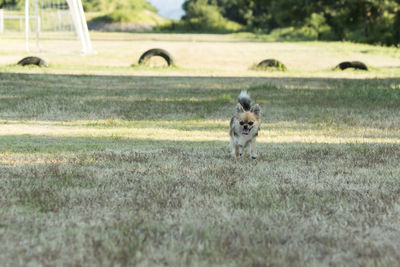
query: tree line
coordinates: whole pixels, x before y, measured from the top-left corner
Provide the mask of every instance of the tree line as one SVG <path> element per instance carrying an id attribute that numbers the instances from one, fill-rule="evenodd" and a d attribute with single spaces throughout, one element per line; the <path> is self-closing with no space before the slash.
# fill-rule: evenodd
<path id="1" fill-rule="evenodd" d="M 229 24 L 236 25 L 236 30 L 242 30 L 267 33 L 279 33 L 282 38 L 322 40 L 345 40 L 370 43 L 377 43 L 387 45 L 398 45 L 400 41 L 400 0 L 186 0 L 183 5 L 186 14 L 182 19 L 181 24 L 190 30 L 201 31 L 224 31 L 233 31 Z M 223 28 L 224 23 L 229 26 Z"/>
<path id="2" fill-rule="evenodd" d="M 183 7 L 186 13 L 181 20 L 160 28 L 161 30 L 207 32 L 230 32 L 247 31 L 271 34 L 279 39 L 296 40 L 342 40 L 387 45 L 400 45 L 400 0 L 185 0 Z M 123 11 L 127 13 L 140 9 L 146 9 L 156 12 L 155 8 L 146 0 L 83 0 L 84 11 L 118 12 Z M 22 7 L 25 0 L 0 0 L 0 7 L 10 5 Z M 50 0 L 40 0 L 45 2 Z"/>

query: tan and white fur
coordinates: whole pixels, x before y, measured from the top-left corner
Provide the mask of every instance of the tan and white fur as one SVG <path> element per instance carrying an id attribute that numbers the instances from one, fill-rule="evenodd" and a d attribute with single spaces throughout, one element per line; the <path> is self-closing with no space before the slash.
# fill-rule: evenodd
<path id="1" fill-rule="evenodd" d="M 238 102 L 236 106 L 236 114 L 232 118 L 230 124 L 230 143 L 232 150 L 232 155 L 238 157 L 242 155 L 245 147 L 249 146 L 249 154 L 252 159 L 257 159 L 256 148 L 256 138 L 257 138 L 261 123 L 260 118 L 260 108 L 258 104 L 254 105 L 251 105 L 251 100 L 250 96 L 247 91 L 242 90 L 238 97 Z"/>

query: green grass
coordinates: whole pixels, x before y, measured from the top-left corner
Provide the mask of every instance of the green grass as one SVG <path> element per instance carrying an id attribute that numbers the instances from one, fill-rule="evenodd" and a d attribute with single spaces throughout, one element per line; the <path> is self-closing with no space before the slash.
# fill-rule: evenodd
<path id="1" fill-rule="evenodd" d="M 90 16 L 92 17 L 88 24 L 93 23 L 128 23 L 149 24 L 155 26 L 165 24 L 169 22 L 169 20 L 159 16 L 158 14 L 152 11 L 148 10 L 122 10 L 118 11 L 114 11 L 103 14 L 101 13 L 95 14 L 97 13 L 91 13 Z"/>
<path id="2" fill-rule="evenodd" d="M 400 75 L 373 70 L 369 73 L 326 71 L 310 74 L 311 64 L 308 70 L 289 70 L 283 73 L 268 72 L 264 77 L 257 72 L 246 71 L 239 76 L 240 70 L 218 69 L 219 65 L 203 70 L 201 66 L 207 59 L 172 69 L 108 66 L 112 59 L 102 51 L 91 60 L 97 59 L 95 66 L 87 57 L 77 58 L 69 57 L 70 62 L 55 64 L 48 69 L 2 66 L 0 77 L 0 266 L 25 265 L 214 266 L 324 266 L 328 265 L 365 266 L 397 266 L 400 256 L 398 249 L 400 194 Z M 262 124 L 257 146 L 259 157 L 254 161 L 245 156 L 235 160 L 230 154 L 228 132 L 230 119 L 234 112 L 236 98 L 241 89 L 247 89 L 262 111 Z M 174 38 L 178 47 L 188 36 L 154 36 L 165 40 L 153 44 L 166 44 L 165 38 Z M 264 45 L 249 42 L 249 52 Z M 75 61 L 82 63 L 72 71 L 68 71 Z M 226 47 L 217 42 L 215 51 Z M 304 44 L 287 43 L 300 49 Z M 211 44 L 207 41 L 199 45 L 206 48 Z M 216 73 L 216 77 L 209 76 L 210 69 Z M 384 49 L 375 48 L 386 57 Z M 357 45 L 342 44 L 356 49 Z M 118 52 L 116 58 L 126 54 Z M 236 67 L 235 59 L 229 61 Z"/>

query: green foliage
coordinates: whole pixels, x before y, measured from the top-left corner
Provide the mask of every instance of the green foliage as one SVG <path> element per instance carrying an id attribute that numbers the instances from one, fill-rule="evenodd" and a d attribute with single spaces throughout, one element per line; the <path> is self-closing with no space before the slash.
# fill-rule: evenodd
<path id="1" fill-rule="evenodd" d="M 325 40 L 334 39 L 334 35 L 333 35 L 331 26 L 328 25 L 324 16 L 320 14 L 314 13 L 306 20 L 306 25 L 302 27 L 307 27 L 314 31 L 316 35 L 316 39 L 320 40 L 321 39 Z"/>
<path id="2" fill-rule="evenodd" d="M 304 26 L 306 27 L 298 28 L 292 27 L 280 28 L 273 30 L 270 34 L 273 39 L 280 40 L 290 40 L 294 41 L 307 40 L 314 40 L 317 38 L 318 34 L 314 29 Z"/>
<path id="3" fill-rule="evenodd" d="M 233 32 L 241 30 L 243 27 L 238 23 L 229 20 L 223 17 L 217 5 L 209 4 L 207 0 L 198 0 L 196 1 L 192 1 L 185 3 L 186 14 L 183 19 L 183 23 L 174 24 L 169 26 L 170 27 L 176 28 L 184 30 L 200 32 Z"/>
<path id="4" fill-rule="evenodd" d="M 313 13 L 305 22 L 303 26 L 299 27 L 292 27 L 278 28 L 274 30 L 270 33 L 273 38 L 279 40 L 313 40 L 334 40 L 334 36 L 331 28 L 326 22 L 325 18 L 319 14 Z"/>
<path id="5" fill-rule="evenodd" d="M 84 9 L 88 11 L 100 13 L 100 15 L 91 19 L 90 22 L 114 23 L 114 22 L 121 23 L 132 23 L 143 22 L 154 23 L 158 24 L 158 22 L 162 20 L 158 15 L 156 15 L 157 10 L 150 3 L 145 0 L 119 0 L 115 1 L 107 0 L 88 0 L 83 2 Z"/>
<path id="6" fill-rule="evenodd" d="M 120 11 L 113 11 L 105 15 L 96 17 L 90 21 L 93 22 L 102 22 L 106 23 L 121 22 L 129 22 L 135 19 L 132 12 Z"/>
<path id="7" fill-rule="evenodd" d="M 305 40 L 345 40 L 377 44 L 396 45 L 400 44 L 400 1 L 396 0 L 345 0 L 335 1 L 331 0 L 325 1 L 317 0 L 203 0 L 186 0 L 183 6 L 188 15 L 182 22 L 190 25 L 190 20 L 195 17 L 195 22 L 204 23 L 205 17 L 218 13 L 228 20 L 236 22 L 245 28 L 255 32 L 271 33 L 277 35 L 277 29 L 285 34 L 279 38 L 294 40 L 300 39 Z M 200 11 L 199 2 L 203 6 L 212 6 L 209 13 L 198 12 L 193 14 L 193 7 Z M 205 27 L 205 31 L 214 29 L 211 27 Z"/>
<path id="8" fill-rule="evenodd" d="M 120 12 L 126 12 L 134 10 L 145 10 L 143 9 L 154 11 L 152 12 L 157 12 L 157 9 L 150 4 L 150 3 L 145 0 L 83 0 L 83 4 L 85 11 L 109 12 L 117 11 Z"/>

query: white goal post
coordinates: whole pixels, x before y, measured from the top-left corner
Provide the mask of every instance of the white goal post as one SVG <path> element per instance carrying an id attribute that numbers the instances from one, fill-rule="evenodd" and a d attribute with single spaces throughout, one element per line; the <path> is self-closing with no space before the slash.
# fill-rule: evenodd
<path id="1" fill-rule="evenodd" d="M 81 0 L 66 0 L 68 5 L 70 14 L 76 31 L 77 36 L 81 44 L 81 55 L 92 54 L 96 53 L 92 47 L 91 41 L 83 8 Z M 39 50 L 39 40 L 40 24 L 39 7 L 38 0 L 25 0 L 25 47 L 27 52 L 31 51 L 29 42 L 30 38 L 29 34 L 30 32 L 30 18 L 34 17 L 35 21 L 35 32 L 36 46 Z M 34 10 L 30 10 L 30 1 L 35 1 Z M 34 16 L 32 16 L 30 16 L 30 12 L 34 12 Z"/>

